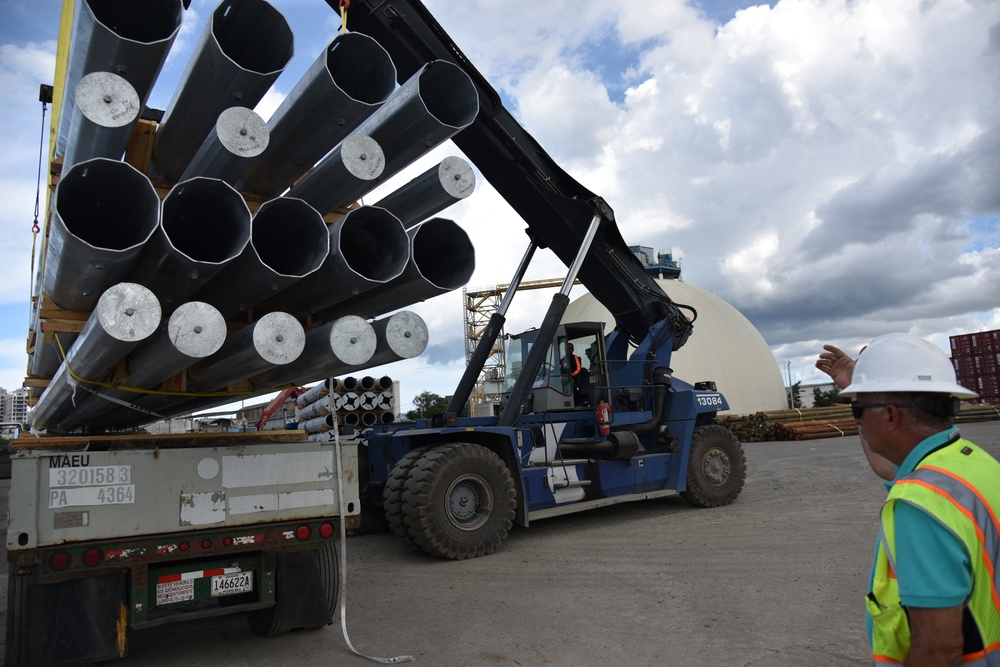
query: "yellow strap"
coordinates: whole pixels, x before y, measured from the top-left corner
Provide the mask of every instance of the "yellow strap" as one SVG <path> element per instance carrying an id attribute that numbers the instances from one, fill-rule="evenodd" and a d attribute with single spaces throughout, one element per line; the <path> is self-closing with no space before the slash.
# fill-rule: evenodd
<path id="1" fill-rule="evenodd" d="M 350 0 L 340 0 L 340 4 L 341 16 L 342 22 L 341 29 L 344 34 L 347 34 L 348 30 L 347 23 L 347 11 L 350 5 Z"/>
<path id="2" fill-rule="evenodd" d="M 195 397 L 228 397 L 245 396 L 250 393 L 265 393 L 273 390 L 255 390 L 251 392 L 212 392 L 202 393 L 156 390 L 145 389 L 123 385 L 114 385 L 110 383 L 84 378 L 78 375 L 67 361 L 65 352 L 58 335 L 54 334 L 54 338 L 64 365 L 71 378 L 77 382 L 107 389 L 125 391 L 131 393 L 170 396 Z"/>
<path id="3" fill-rule="evenodd" d="M 800 418 L 800 422 L 804 420 L 802 411 L 801 410 L 797 408 L 792 408 L 795 409 L 798 414 Z"/>
<path id="4" fill-rule="evenodd" d="M 839 432 L 841 436 L 846 436 L 845 432 L 835 425 L 831 423 L 827 423 L 827 425 Z"/>

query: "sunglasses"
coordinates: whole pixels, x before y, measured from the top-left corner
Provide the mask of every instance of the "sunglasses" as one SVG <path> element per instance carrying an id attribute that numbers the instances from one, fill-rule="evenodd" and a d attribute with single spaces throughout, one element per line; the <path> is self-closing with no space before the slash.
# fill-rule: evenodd
<path id="1" fill-rule="evenodd" d="M 891 406 L 899 408 L 914 407 L 911 405 L 901 405 L 890 403 L 868 403 L 852 402 L 850 405 L 852 415 L 854 419 L 861 419 L 864 409 L 869 408 L 882 408 Z"/>

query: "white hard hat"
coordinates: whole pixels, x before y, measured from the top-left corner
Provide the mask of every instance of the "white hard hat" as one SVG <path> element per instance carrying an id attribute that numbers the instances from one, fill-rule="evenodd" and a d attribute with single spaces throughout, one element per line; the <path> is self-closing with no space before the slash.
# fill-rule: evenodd
<path id="1" fill-rule="evenodd" d="M 910 392 L 947 394 L 957 398 L 975 398 L 977 394 L 957 384 L 955 370 L 948 356 L 936 346 L 916 336 L 902 333 L 892 333 L 875 338 L 858 358 L 852 377 L 852 383 L 839 394 L 852 397 L 859 393 Z"/>

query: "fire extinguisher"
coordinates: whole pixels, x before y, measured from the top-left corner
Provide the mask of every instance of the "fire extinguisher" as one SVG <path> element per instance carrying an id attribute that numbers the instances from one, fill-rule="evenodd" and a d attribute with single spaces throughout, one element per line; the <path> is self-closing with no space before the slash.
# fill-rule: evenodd
<path id="1" fill-rule="evenodd" d="M 610 405 L 602 399 L 597 405 L 595 411 L 599 432 L 603 436 L 607 436 L 610 431 Z"/>

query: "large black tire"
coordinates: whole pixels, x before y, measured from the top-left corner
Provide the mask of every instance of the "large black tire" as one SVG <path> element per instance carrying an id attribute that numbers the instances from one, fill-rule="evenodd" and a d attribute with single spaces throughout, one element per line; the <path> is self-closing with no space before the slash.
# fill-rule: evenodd
<path id="1" fill-rule="evenodd" d="M 390 530 L 400 541 L 416 550 L 420 549 L 414 542 L 406 526 L 403 510 L 403 497 L 410 474 L 420 457 L 427 451 L 430 447 L 420 447 L 412 450 L 400 459 L 390 474 L 383 488 L 383 506 L 386 522 Z"/>
<path id="2" fill-rule="evenodd" d="M 716 507 L 731 504 L 737 499 L 744 485 L 746 474 L 746 460 L 741 444 L 726 427 L 715 425 L 695 427 L 692 438 L 687 473 L 687 489 L 680 494 L 685 501 L 696 507 Z"/>
<path id="3" fill-rule="evenodd" d="M 418 547 L 427 553 L 441 558 L 462 559 L 484 556 L 494 552 L 506 538 L 512 526 L 516 507 L 514 483 L 509 470 L 496 454 L 481 445 L 465 443 L 450 443 L 430 449 L 418 459 L 409 476 L 403 496 L 405 522 L 410 536 Z"/>
<path id="4" fill-rule="evenodd" d="M 279 556 L 275 586 L 275 604 L 268 608 L 247 612 L 247 619 L 253 633 L 262 637 L 280 636 L 296 629 L 316 629 L 329 624 L 336 613 L 339 600 L 339 569 L 335 544 L 330 540 L 317 549 Z M 311 573 L 303 573 L 302 565 L 311 565 L 301 561 L 311 555 L 315 560 L 315 577 L 311 577 Z M 303 622 L 297 614 L 307 607 L 314 620 L 310 622 Z M 308 591 L 312 596 L 307 600 L 303 588 L 314 582 L 319 586 Z M 324 616 L 323 622 L 315 622 L 315 616 Z"/>

